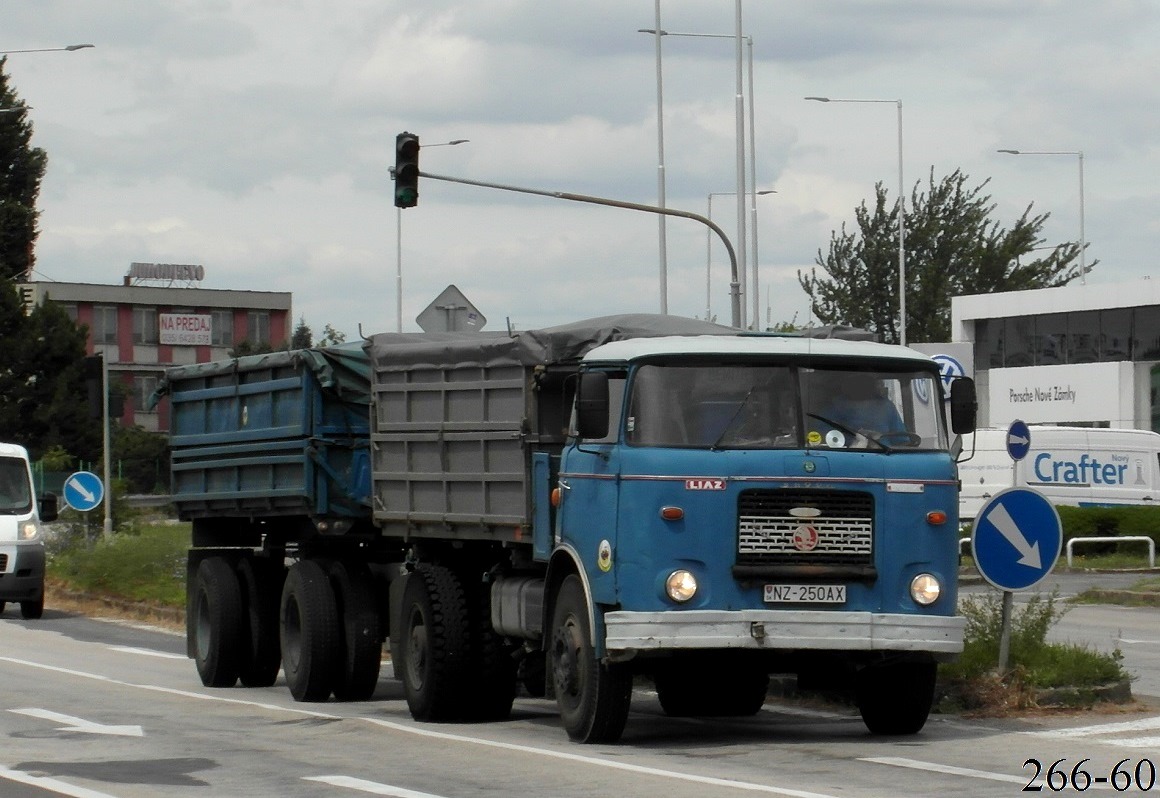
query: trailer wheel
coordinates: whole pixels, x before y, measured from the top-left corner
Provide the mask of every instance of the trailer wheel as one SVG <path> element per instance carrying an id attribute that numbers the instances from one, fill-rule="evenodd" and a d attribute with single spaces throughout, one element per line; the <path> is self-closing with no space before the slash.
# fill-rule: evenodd
<path id="1" fill-rule="evenodd" d="M 553 614 L 551 648 L 549 653 L 556 698 L 564 727 L 571 739 L 586 743 L 604 743 L 618 741 L 627 722 L 632 690 L 632 675 L 625 664 L 603 664 L 596 659 L 591 638 L 587 601 L 579 576 L 570 575 L 564 579 L 556 598 Z"/>
<path id="2" fill-rule="evenodd" d="M 266 687 L 275 684 L 281 663 L 281 655 L 279 637 L 279 602 L 285 571 L 280 562 L 276 563 L 264 558 L 243 557 L 239 562 L 237 570 L 246 610 L 247 627 L 244 636 L 250 646 L 240 668 L 240 682 L 247 687 Z"/>
<path id="3" fill-rule="evenodd" d="M 466 685 L 470 675 L 467 603 L 461 582 L 449 568 L 421 563 L 409 577 L 403 595 L 400 649 L 402 678 L 409 708 L 413 718 L 424 721 L 451 720 L 463 714 Z"/>
<path id="4" fill-rule="evenodd" d="M 366 567 L 337 561 L 329 565 L 328 572 L 337 602 L 338 615 L 341 621 L 341 655 L 335 678 L 334 693 L 337 700 L 344 701 L 361 701 L 369 699 L 376 689 L 381 665 L 383 637 L 381 633 L 376 593 L 372 574 Z"/>
<path id="5" fill-rule="evenodd" d="M 233 687 L 237 681 L 240 669 L 240 652 L 242 648 L 243 610 L 240 584 L 234 570 L 225 558 L 211 555 L 199 563 L 194 580 L 192 602 L 194 616 L 187 629 L 193 638 L 193 649 L 198 672 L 205 687 Z"/>
<path id="6" fill-rule="evenodd" d="M 764 706 L 769 684 L 768 674 L 754 667 L 744 666 L 731 667 L 725 664 L 719 671 L 727 676 L 712 676 L 713 671 L 696 661 L 675 660 L 658 669 L 655 678 L 659 701 L 664 712 L 671 717 L 737 717 L 754 715 Z"/>
<path id="7" fill-rule="evenodd" d="M 878 735 L 909 735 L 918 733 L 925 724 L 933 702 L 937 672 L 937 662 L 904 662 L 866 667 L 856 675 L 855 696 L 863 720 L 870 733 Z"/>
<path id="8" fill-rule="evenodd" d="M 283 668 L 291 694 L 298 701 L 326 701 L 332 690 L 337 666 L 340 635 L 335 597 L 326 574 L 321 565 L 311 560 L 301 560 L 290 567 L 282 593 L 280 609 L 280 633 Z"/>

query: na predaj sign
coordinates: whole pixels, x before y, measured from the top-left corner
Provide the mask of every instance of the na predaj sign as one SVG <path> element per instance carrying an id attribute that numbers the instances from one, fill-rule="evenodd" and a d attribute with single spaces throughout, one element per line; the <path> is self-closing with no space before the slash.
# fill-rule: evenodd
<path id="1" fill-rule="evenodd" d="M 161 313 L 159 317 L 159 343 L 163 345 L 179 345 L 210 346 L 212 341 L 212 316 L 208 314 L 178 313 Z"/>

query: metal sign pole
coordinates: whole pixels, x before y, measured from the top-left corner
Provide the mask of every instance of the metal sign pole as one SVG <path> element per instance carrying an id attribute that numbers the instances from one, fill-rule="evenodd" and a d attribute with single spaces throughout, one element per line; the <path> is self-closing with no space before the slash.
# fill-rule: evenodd
<path id="1" fill-rule="evenodd" d="M 1001 625 L 998 667 L 1000 675 L 1006 674 L 1010 656 L 1010 644 L 1011 622 L 1013 603 L 1013 591 L 1003 591 L 1001 614 Z"/>
<path id="2" fill-rule="evenodd" d="M 104 498 L 104 513 L 103 534 L 105 538 L 111 538 L 113 529 L 111 498 L 112 494 L 110 477 L 111 473 L 111 443 L 109 405 L 109 375 L 107 358 L 102 355 L 103 411 L 104 484 L 106 488 Z"/>

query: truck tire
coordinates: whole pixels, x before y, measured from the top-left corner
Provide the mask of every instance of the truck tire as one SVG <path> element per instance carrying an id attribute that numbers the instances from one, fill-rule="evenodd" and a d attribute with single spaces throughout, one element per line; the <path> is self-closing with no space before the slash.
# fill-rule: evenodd
<path id="1" fill-rule="evenodd" d="M 604 664 L 596 659 L 591 639 L 588 603 L 578 575 L 568 575 L 561 584 L 554 605 L 549 654 L 555 694 L 564 727 L 570 738 L 583 743 L 614 743 L 620 738 L 627 720 L 632 695 L 632 675 L 625 664 Z"/>
<path id="2" fill-rule="evenodd" d="M 328 574 L 335 594 L 341 626 L 341 653 L 334 683 L 334 696 L 341 701 L 361 701 L 369 699 L 376 689 L 381 666 L 383 637 L 381 630 L 374 582 L 370 570 L 364 566 L 335 561 L 328 568 Z"/>
<path id="3" fill-rule="evenodd" d="M 510 715 L 517 689 L 517 664 L 513 656 L 513 647 L 493 628 L 491 620 L 491 590 L 489 584 L 484 583 L 476 586 L 471 597 L 470 615 L 473 622 L 471 630 L 471 669 L 474 681 L 468 692 L 467 714 L 469 719 L 480 721 L 495 721 L 507 719 Z"/>
<path id="4" fill-rule="evenodd" d="M 234 570 L 224 557 L 210 556 L 200 561 L 195 575 L 191 605 L 194 615 L 187 627 L 193 643 L 196 665 L 203 685 L 209 687 L 233 687 L 239 676 L 243 634 L 243 609 L 240 584 Z"/>
<path id="5" fill-rule="evenodd" d="M 279 636 L 279 603 L 285 571 L 281 564 L 265 558 L 244 557 L 238 562 L 237 571 L 245 607 L 246 625 L 244 637 L 249 645 L 240 667 L 240 682 L 247 687 L 266 687 L 275 684 L 281 663 L 281 656 Z"/>
<path id="6" fill-rule="evenodd" d="M 673 717 L 737 717 L 754 715 L 764 706 L 769 684 L 769 675 L 753 667 L 721 667 L 717 672 L 728 676 L 714 676 L 714 670 L 694 662 L 674 661 L 656 671 L 655 680 L 660 704 L 666 715 Z"/>
<path id="7" fill-rule="evenodd" d="M 456 719 L 465 714 L 465 700 L 470 673 L 467 602 L 461 582 L 454 572 L 443 566 L 420 564 L 408 578 L 403 595 L 400 635 L 400 660 L 395 667 L 401 670 L 408 706 L 414 719 L 424 721 L 440 721 Z"/>
<path id="8" fill-rule="evenodd" d="M 281 649 L 283 668 L 290 692 L 297 701 L 310 702 L 325 701 L 332 691 L 337 667 L 340 635 L 335 597 L 326 574 L 321 565 L 311 560 L 301 560 L 290 568 L 283 588 L 279 613 Z"/>
<path id="9" fill-rule="evenodd" d="M 856 675 L 855 696 L 863 721 L 870 732 L 876 735 L 912 735 L 920 731 L 925 724 L 933 702 L 937 672 L 937 662 L 903 662 L 866 667 Z"/>

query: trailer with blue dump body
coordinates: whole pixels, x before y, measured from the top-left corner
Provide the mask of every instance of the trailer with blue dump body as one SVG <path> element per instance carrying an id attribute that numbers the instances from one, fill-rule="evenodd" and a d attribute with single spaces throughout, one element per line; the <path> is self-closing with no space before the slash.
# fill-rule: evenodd
<path id="1" fill-rule="evenodd" d="M 175 502 L 195 528 L 189 563 L 189 649 L 206 684 L 272 684 L 280 661 L 292 692 L 299 700 L 360 699 L 373 695 L 385 639 L 413 716 L 422 720 L 507 718 L 521 683 L 531 695 L 554 695 L 568 736 L 586 742 L 617 740 L 628 718 L 634 679 L 652 679 L 665 712 L 673 716 L 746 715 L 761 710 L 771 674 L 796 674 L 800 685 L 849 690 L 874 733 L 915 733 L 930 711 L 937 665 L 962 649 L 963 618 L 955 616 L 958 484 L 938 369 L 928 357 L 904 348 L 867 342 L 745 334 L 694 320 L 636 314 L 508 335 L 384 334 L 370 338 L 341 373 L 365 376 L 365 392 L 323 383 L 313 365 L 327 350 L 280 355 L 283 372 L 244 358 L 197 375 L 197 367 L 171 370 Z M 952 431 L 973 429 L 973 384 L 961 380 L 952 392 Z M 261 384 L 288 390 L 280 409 Z M 360 407 L 367 425 L 361 433 L 345 411 Z"/>

